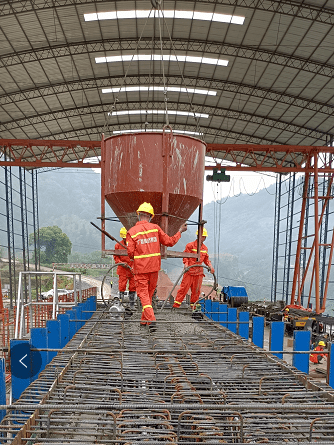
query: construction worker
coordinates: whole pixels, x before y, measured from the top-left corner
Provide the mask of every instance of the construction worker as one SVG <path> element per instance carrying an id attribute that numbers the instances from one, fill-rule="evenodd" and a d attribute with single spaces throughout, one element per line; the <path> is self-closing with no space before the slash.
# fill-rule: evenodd
<path id="1" fill-rule="evenodd" d="M 126 263 L 130 268 L 121 265 L 117 267 L 117 273 L 119 277 L 118 285 L 120 296 L 120 300 L 123 301 L 125 290 L 126 292 L 127 283 L 129 283 L 129 298 L 130 308 L 133 309 L 134 308 L 135 294 L 136 290 L 134 276 L 132 269 L 133 267 L 133 261 L 127 256 L 122 256 L 114 255 L 114 259 L 116 264 L 121 263 Z M 115 250 L 127 250 L 126 239 L 127 231 L 125 227 L 120 228 L 120 237 L 122 238 L 121 242 L 116 243 Z"/>
<path id="2" fill-rule="evenodd" d="M 184 223 L 176 234 L 171 237 L 164 233 L 162 229 L 157 225 L 150 222 L 154 215 L 154 210 L 150 203 L 145 202 L 138 207 L 137 213 L 139 221 L 128 231 L 126 240 L 129 258 L 134 259 L 134 269 L 137 294 L 142 304 L 142 309 L 141 326 L 148 325 L 151 332 L 156 331 L 156 320 L 152 306 L 152 297 L 156 288 L 158 279 L 158 273 L 161 267 L 161 257 L 160 248 L 161 244 L 170 247 L 174 246 L 181 237 L 181 233 L 187 230 L 187 225 Z"/>
<path id="3" fill-rule="evenodd" d="M 288 321 L 289 312 L 289 308 L 287 306 L 284 310 L 283 315 L 283 321 L 286 322 Z"/>
<path id="4" fill-rule="evenodd" d="M 313 363 L 318 364 L 322 361 L 322 357 L 323 358 L 327 359 L 327 354 L 319 353 L 315 354 L 311 354 L 310 357 L 310 361 Z M 325 346 L 326 346 L 325 342 L 321 340 L 318 344 L 314 349 L 314 351 L 319 351 L 319 352 L 323 351 Z"/>
<path id="5" fill-rule="evenodd" d="M 173 306 L 173 308 L 179 308 L 189 288 L 191 288 L 191 309 L 199 299 L 202 282 L 204 275 L 202 267 L 193 267 L 184 274 L 181 284 L 176 296 Z M 196 258 L 184 258 L 183 261 L 185 268 L 194 265 L 200 265 L 203 263 L 209 267 L 212 273 L 214 273 L 214 269 L 209 259 L 208 250 L 204 243 L 207 236 L 207 231 L 204 227 L 200 242 L 200 259 L 198 262 Z M 187 244 L 184 252 L 191 253 L 197 253 L 197 240 L 192 242 Z M 198 230 L 195 234 L 198 235 Z"/>

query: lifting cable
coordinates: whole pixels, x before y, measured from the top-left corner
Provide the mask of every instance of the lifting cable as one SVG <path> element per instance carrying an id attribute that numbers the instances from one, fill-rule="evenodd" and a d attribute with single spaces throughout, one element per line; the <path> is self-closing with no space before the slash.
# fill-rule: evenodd
<path id="1" fill-rule="evenodd" d="M 137 51 L 143 35 L 145 29 L 149 19 L 151 16 L 153 9 L 154 8 L 152 8 L 146 20 L 143 28 L 135 48 L 134 54 L 133 54 L 125 73 L 118 91 L 115 95 L 113 104 L 111 107 L 111 115 L 116 109 L 116 105 L 118 101 L 118 97 L 125 83 L 128 73 L 133 61 L 135 54 Z M 105 120 L 104 127 L 106 131 L 109 127 L 109 125 L 107 122 L 109 114 L 107 113 L 105 116 Z"/>
<path id="2" fill-rule="evenodd" d="M 171 45 L 173 52 L 175 56 L 178 67 L 182 81 L 183 86 L 185 87 L 190 105 L 190 108 L 193 114 L 193 118 L 195 119 L 196 125 L 195 131 L 200 133 L 200 136 L 203 141 L 204 134 L 201 131 L 200 126 L 199 117 L 196 116 L 195 109 L 184 77 L 176 51 L 175 46 L 173 42 L 172 37 L 165 18 L 162 10 L 160 4 L 161 4 L 161 0 L 156 0 L 159 4 L 159 12 L 160 12 L 162 17 L 163 17 L 164 24 L 166 28 Z M 162 40 L 160 40 L 160 44 L 162 48 Z"/>

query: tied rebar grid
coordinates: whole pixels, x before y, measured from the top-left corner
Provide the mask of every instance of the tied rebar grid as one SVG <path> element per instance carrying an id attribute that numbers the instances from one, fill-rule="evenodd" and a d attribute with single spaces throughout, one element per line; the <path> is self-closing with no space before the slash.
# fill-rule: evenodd
<path id="1" fill-rule="evenodd" d="M 137 324 L 112 320 L 109 312 L 100 310 L 94 315 L 21 396 L 18 402 L 8 412 L 0 426 L 0 443 L 11 444 L 144 444 L 251 443 L 329 443 L 334 441 L 334 399 L 327 385 L 318 386 L 306 379 L 305 375 L 276 358 L 257 353 L 257 347 L 210 321 L 204 324 L 190 323 L 190 313 L 164 311 L 158 315 L 158 330 L 153 334 Z M 77 348 L 77 352 L 68 352 L 67 349 Z M 174 324 L 172 320 L 188 322 Z M 206 355 L 205 350 L 216 351 Z"/>

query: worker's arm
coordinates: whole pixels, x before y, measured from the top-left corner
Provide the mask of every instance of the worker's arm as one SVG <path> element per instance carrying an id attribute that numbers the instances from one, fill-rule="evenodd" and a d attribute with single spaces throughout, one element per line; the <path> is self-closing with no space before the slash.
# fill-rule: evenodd
<path id="1" fill-rule="evenodd" d="M 127 257 L 122 256 L 114 255 L 114 259 L 116 264 L 120 263 L 127 262 L 125 258 Z M 115 246 L 115 250 L 119 250 L 125 252 L 126 252 L 126 247 L 119 243 L 118 242 Z"/>
<path id="2" fill-rule="evenodd" d="M 185 222 L 180 228 L 178 232 L 173 236 L 172 237 L 168 236 L 158 225 L 159 240 L 161 244 L 170 247 L 174 246 L 179 240 L 181 238 L 181 234 L 185 231 L 187 230 L 187 225 Z"/>
<path id="3" fill-rule="evenodd" d="M 129 234 L 128 232 L 126 238 L 127 250 L 129 258 L 133 260 L 135 251 L 136 245 L 135 241 L 133 240 Z"/>
<path id="4" fill-rule="evenodd" d="M 204 264 L 206 265 L 210 268 L 212 275 L 215 271 L 209 259 L 209 256 L 206 252 L 204 259 Z"/>

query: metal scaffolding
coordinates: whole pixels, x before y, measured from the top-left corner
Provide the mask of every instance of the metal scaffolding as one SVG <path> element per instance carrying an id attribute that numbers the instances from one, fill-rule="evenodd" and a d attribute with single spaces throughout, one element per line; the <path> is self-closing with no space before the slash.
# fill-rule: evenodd
<path id="1" fill-rule="evenodd" d="M 38 212 L 37 170 L 27 170 L 22 167 L 12 167 L 6 166 L 0 168 L 0 187 L 1 191 L 0 196 L 0 245 L 5 261 L 8 261 L 8 277 L 3 275 L 2 280 L 3 285 L 8 281 L 9 288 L 10 306 L 11 308 L 16 305 L 17 286 L 18 278 L 18 269 L 22 269 L 26 271 L 30 269 L 39 270 L 40 263 L 37 250 L 39 221 Z M 31 240 L 29 242 L 29 234 L 34 234 Z"/>
<path id="2" fill-rule="evenodd" d="M 331 254 L 333 247 L 331 243 L 334 225 L 334 210 L 331 202 L 333 174 L 326 172 L 317 175 L 311 174 L 302 175 L 295 173 L 277 175 L 275 211 L 272 282 L 271 301 L 283 300 L 288 304 L 296 303 L 306 307 L 316 308 L 316 293 L 319 292 L 319 303 L 320 311 L 334 282 L 330 280 L 330 268 L 332 264 Z M 333 159 L 332 154 L 323 154 L 317 161 L 319 168 L 325 166 L 332 167 Z M 318 254 L 313 255 L 317 235 L 318 237 Z M 315 268 L 317 267 L 319 271 L 318 275 L 319 279 L 317 284 Z M 332 297 L 327 301 L 334 301 Z"/>

